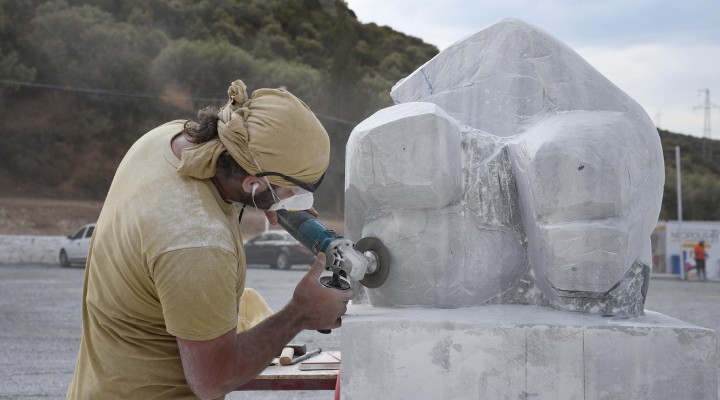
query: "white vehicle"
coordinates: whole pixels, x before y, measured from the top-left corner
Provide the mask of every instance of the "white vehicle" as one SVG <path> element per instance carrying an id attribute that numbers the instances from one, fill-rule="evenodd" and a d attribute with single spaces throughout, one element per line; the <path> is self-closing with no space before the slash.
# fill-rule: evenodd
<path id="1" fill-rule="evenodd" d="M 72 236 L 67 236 L 68 240 L 61 249 L 59 255 L 59 260 L 61 267 L 69 267 L 73 264 L 86 264 L 91 239 L 95 226 L 94 222 L 84 226 Z"/>

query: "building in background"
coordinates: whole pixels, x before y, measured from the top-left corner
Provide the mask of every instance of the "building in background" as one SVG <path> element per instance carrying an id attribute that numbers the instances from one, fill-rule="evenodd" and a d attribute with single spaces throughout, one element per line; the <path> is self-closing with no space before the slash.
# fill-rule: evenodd
<path id="1" fill-rule="evenodd" d="M 699 241 L 704 240 L 706 251 L 708 255 L 706 262 L 706 271 L 708 279 L 720 279 L 720 221 L 666 221 L 660 222 L 651 236 L 653 260 L 653 273 L 669 274 L 683 276 L 682 267 L 688 262 L 694 265 L 693 248 Z"/>

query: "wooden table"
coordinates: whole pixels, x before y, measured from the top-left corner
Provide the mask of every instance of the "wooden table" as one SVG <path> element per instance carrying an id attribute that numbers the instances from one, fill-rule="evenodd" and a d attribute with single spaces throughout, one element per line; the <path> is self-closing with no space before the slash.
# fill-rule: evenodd
<path id="1" fill-rule="evenodd" d="M 325 370 L 303 371 L 299 370 L 299 364 L 284 366 L 272 365 L 265 369 L 261 374 L 251 381 L 236 389 L 239 391 L 264 390 L 335 390 L 336 382 L 339 370 Z"/>

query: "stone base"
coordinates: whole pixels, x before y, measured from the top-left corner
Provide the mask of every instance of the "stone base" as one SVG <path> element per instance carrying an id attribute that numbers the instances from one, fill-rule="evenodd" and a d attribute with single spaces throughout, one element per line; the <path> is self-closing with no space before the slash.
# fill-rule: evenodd
<path id="1" fill-rule="evenodd" d="M 535 306 L 499 305 L 454 309 L 380 308 L 355 304 L 343 320 L 341 389 L 343 400 L 392 399 L 553 399 L 653 399 L 718 399 L 718 379 L 715 332 L 654 312 L 646 311 L 644 316 L 628 319 L 563 312 Z"/>

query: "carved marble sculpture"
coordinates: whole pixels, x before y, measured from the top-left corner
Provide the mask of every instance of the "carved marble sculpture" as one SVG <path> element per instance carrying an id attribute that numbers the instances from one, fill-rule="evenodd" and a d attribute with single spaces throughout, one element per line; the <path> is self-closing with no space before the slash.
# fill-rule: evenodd
<path id="1" fill-rule="evenodd" d="M 447 48 L 394 87 L 391 93 L 396 105 L 375 113 L 355 128 L 347 145 L 346 172 L 346 237 L 356 241 L 365 236 L 376 236 L 388 246 L 392 269 L 384 286 L 367 290 L 366 297 L 371 305 L 453 308 L 486 304 L 533 304 L 603 315 L 632 316 L 642 315 L 650 268 L 650 235 L 657 221 L 661 203 L 664 173 L 661 143 L 654 125 L 640 106 L 564 44 L 535 27 L 519 20 L 505 19 Z"/>

